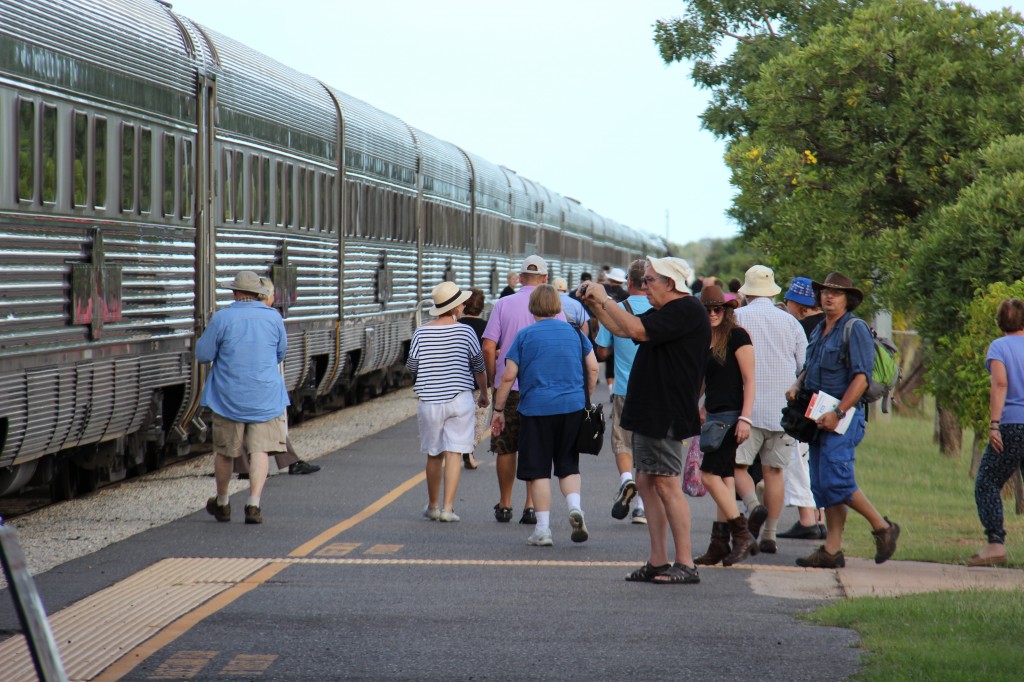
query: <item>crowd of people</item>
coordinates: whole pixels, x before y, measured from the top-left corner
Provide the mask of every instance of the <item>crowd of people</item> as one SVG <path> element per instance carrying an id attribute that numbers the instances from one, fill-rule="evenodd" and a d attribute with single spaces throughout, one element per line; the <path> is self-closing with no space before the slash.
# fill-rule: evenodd
<path id="1" fill-rule="evenodd" d="M 850 508 L 869 522 L 879 564 L 894 556 L 901 529 L 875 508 L 855 480 L 855 450 L 865 435 L 865 394 L 874 366 L 874 343 L 867 324 L 849 324 L 864 295 L 847 276 L 834 272 L 820 282 L 794 276 L 783 296 L 770 267 L 755 265 L 725 290 L 717 278 L 697 279 L 687 261 L 673 257 L 637 259 L 624 270 L 612 267 L 595 281 L 585 272 L 574 289 L 557 276 L 549 286 L 546 260 L 535 254 L 526 258 L 484 320 L 484 292 L 443 281 L 432 290 L 432 321 L 415 330 L 406 366 L 414 376 L 421 450 L 426 456 L 427 503 L 423 515 L 438 522 L 459 522 L 454 506 L 462 467 L 476 469 L 477 411 L 494 405 L 489 425 L 499 488 L 494 518 L 502 524 L 512 521 L 514 481 L 527 484 L 519 523 L 532 526 L 527 545 L 552 546 L 552 473 L 565 499 L 572 542 L 589 540 L 582 502 L 577 432 L 604 361 L 611 398 L 611 444 L 620 478 L 610 514 L 647 527 L 650 545 L 646 562 L 626 577 L 628 581 L 676 584 L 699 583 L 698 565 L 732 565 L 759 553 L 777 553 L 779 539 L 824 540 L 818 549 L 795 562 L 807 568 L 842 568 L 845 564 L 842 541 Z M 251 480 L 245 523 L 262 523 L 260 501 L 270 453 L 280 457 L 278 467 L 301 464 L 287 438 L 287 396 L 280 368 L 288 343 L 281 317 L 273 308 L 273 284 L 251 272 L 239 272 L 230 286 L 235 303 L 217 312 L 195 347 L 198 362 L 211 363 L 200 402 L 214 413 L 216 495 L 205 506 L 218 521 L 230 521 L 227 481 L 240 464 Z M 1006 557 L 1000 489 L 1024 457 L 1024 303 L 1013 298 L 1000 305 L 997 321 L 1005 336 L 992 342 L 985 365 L 991 374 L 991 429 L 976 483 L 976 501 L 988 544 L 967 562 L 973 566 L 1003 565 Z M 690 508 L 681 484 L 686 442 L 701 436 L 701 480 L 717 507 L 709 544 L 702 556 L 692 557 Z M 816 419 L 813 435 L 800 442 L 781 427 L 783 407 L 815 391 L 838 402 Z M 777 526 L 784 505 L 799 509 L 799 521 L 783 532 Z"/>

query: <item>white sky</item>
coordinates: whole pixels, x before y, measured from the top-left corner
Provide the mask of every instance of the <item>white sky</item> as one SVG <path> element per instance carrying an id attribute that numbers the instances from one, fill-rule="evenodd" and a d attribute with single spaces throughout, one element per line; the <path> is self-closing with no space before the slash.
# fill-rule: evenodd
<path id="1" fill-rule="evenodd" d="M 724 145 L 700 127 L 698 118 L 710 95 L 690 84 L 688 64 L 664 65 L 653 42 L 654 21 L 683 14 L 682 0 L 390 0 L 172 0 L 176 11 L 402 119 L 407 123 L 513 170 L 632 228 L 665 236 L 680 244 L 706 237 L 727 238 L 739 231 L 725 214 L 734 192 L 723 159 Z M 987 10 L 1012 4 L 1004 1 L 976 0 L 973 4 Z"/>

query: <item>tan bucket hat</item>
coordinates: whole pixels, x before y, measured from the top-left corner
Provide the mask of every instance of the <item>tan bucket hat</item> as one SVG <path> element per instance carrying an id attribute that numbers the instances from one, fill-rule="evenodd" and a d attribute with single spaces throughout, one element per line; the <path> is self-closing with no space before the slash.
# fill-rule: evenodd
<path id="1" fill-rule="evenodd" d="M 468 300 L 472 294 L 470 290 L 462 291 L 455 283 L 446 281 L 436 285 L 432 291 L 433 306 L 428 312 L 430 315 L 439 316 L 453 309 Z"/>

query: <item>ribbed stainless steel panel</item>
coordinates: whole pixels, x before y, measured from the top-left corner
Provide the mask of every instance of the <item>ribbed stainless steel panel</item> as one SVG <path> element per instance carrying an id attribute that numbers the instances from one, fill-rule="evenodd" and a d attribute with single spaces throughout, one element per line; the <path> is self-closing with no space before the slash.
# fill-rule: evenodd
<path id="1" fill-rule="evenodd" d="M 461 287 L 471 287 L 470 274 L 470 266 L 471 258 L 468 252 L 437 248 L 424 248 L 422 255 L 422 272 L 423 280 L 419 298 L 424 299 L 429 297 L 434 286 L 445 280 L 447 272 L 454 272 L 454 282 Z"/>
<path id="2" fill-rule="evenodd" d="M 373 177 L 386 182 L 401 185 L 408 188 L 415 188 L 418 154 L 415 142 L 407 125 L 398 118 L 336 89 L 331 86 L 330 90 L 338 100 L 342 110 L 345 124 L 345 166 L 348 171 Z"/>
<path id="3" fill-rule="evenodd" d="M 318 80 L 288 67 L 224 35 L 203 27 L 219 54 L 217 92 L 220 128 L 255 137 L 279 146 L 306 153 L 328 161 L 334 161 L 338 125 L 336 109 L 332 99 Z"/>
<path id="4" fill-rule="evenodd" d="M 527 187 L 522 178 L 514 171 L 505 167 L 500 167 L 509 182 L 511 197 L 511 214 L 514 219 L 532 223 L 537 223 L 537 205 L 536 198 Z"/>
<path id="5" fill-rule="evenodd" d="M 183 95 L 192 96 L 194 89 L 194 69 L 179 30 L 166 7 L 150 0 L 4 0 L 0 5 L 0 33 L 45 49 L 99 66 L 115 74 L 122 74 L 158 84 Z M 61 62 L 53 61 L 46 65 L 36 63 L 34 67 L 42 70 L 48 81 L 59 81 L 67 87 L 80 88 L 86 74 L 60 72 Z"/>
<path id="6" fill-rule="evenodd" d="M 403 312 L 411 314 L 418 300 L 419 290 L 417 275 L 417 253 L 414 245 L 366 240 L 347 240 L 345 251 L 345 273 L 344 288 L 345 314 L 347 319 L 357 319 L 372 315 Z M 386 265 L 386 272 L 390 274 L 392 283 L 390 300 L 383 303 L 377 300 L 377 289 L 378 273 L 382 264 Z"/>
<path id="7" fill-rule="evenodd" d="M 459 148 L 448 142 L 439 139 L 425 132 L 413 128 L 420 154 L 420 167 L 424 195 L 429 198 L 445 199 L 468 208 L 470 200 L 471 172 L 467 158 Z"/>
<path id="8" fill-rule="evenodd" d="M 472 153 L 466 152 L 471 162 L 474 175 L 474 190 L 476 209 L 480 211 L 488 211 L 507 218 L 511 218 L 511 189 L 508 177 L 501 167 Z"/>

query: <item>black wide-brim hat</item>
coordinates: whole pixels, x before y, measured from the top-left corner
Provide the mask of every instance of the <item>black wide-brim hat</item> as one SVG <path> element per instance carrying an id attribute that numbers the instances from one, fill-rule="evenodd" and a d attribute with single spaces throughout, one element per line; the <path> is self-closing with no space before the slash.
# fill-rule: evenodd
<path id="1" fill-rule="evenodd" d="M 842 274 L 837 272 L 832 272 L 826 278 L 824 282 L 811 281 L 815 297 L 820 307 L 821 301 L 820 295 L 821 290 L 825 288 L 844 291 L 847 296 L 847 311 L 853 311 L 862 303 L 864 296 L 861 290 L 853 286 L 853 282 L 849 278 Z"/>

